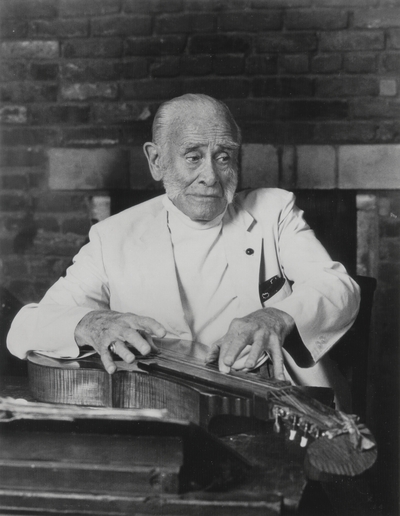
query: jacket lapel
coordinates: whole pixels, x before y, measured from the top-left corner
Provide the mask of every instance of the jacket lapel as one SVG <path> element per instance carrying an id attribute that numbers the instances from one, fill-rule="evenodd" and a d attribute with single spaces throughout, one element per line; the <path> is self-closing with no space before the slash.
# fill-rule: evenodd
<path id="1" fill-rule="evenodd" d="M 143 270 L 151 271 L 144 279 L 145 291 L 151 293 L 151 298 L 147 299 L 147 302 L 151 308 L 151 313 L 160 314 L 160 319 L 170 327 L 166 330 L 171 330 L 171 332 L 184 338 L 191 338 L 191 333 L 185 319 L 180 296 L 176 272 L 170 235 L 167 223 L 167 213 L 165 209 L 162 209 L 159 214 L 155 217 L 145 233 L 141 236 L 140 240 L 142 247 Z"/>
<path id="2" fill-rule="evenodd" d="M 230 206 L 224 218 L 223 235 L 224 246 L 229 267 L 228 269 L 232 283 L 240 302 L 240 316 L 244 316 L 263 307 L 258 294 L 259 284 L 259 279 L 262 251 L 262 235 L 259 226 L 253 217 L 245 210 L 236 211 L 234 207 Z"/>

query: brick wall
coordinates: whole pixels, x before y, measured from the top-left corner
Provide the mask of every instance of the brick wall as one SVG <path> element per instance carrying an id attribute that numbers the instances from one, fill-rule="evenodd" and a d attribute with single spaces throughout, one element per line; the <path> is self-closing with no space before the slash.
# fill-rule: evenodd
<path id="1" fill-rule="evenodd" d="M 396 0 L 154 0 L 0 0 L 1 39 L 0 119 L 2 124 L 0 237 L 4 283 L 22 302 L 38 299 L 84 241 L 90 223 L 92 196 L 105 193 L 116 199 L 118 191 L 128 205 L 135 193 L 155 190 L 140 147 L 150 136 L 150 121 L 160 101 L 187 92 L 204 92 L 227 101 L 242 127 L 245 145 L 242 157 L 242 186 L 277 185 L 288 188 L 399 188 L 400 125 L 399 76 L 400 66 L 400 10 Z M 376 160 L 376 148 L 378 144 L 382 158 Z"/>

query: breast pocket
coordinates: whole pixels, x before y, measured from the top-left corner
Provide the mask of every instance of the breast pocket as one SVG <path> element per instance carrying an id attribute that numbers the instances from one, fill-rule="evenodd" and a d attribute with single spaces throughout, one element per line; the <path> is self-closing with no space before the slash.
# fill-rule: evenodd
<path id="1" fill-rule="evenodd" d="M 259 294 L 261 303 L 265 307 L 269 306 L 273 306 L 275 303 L 284 299 L 291 294 L 291 288 L 287 280 L 282 276 L 276 275 L 269 279 L 259 285 Z"/>

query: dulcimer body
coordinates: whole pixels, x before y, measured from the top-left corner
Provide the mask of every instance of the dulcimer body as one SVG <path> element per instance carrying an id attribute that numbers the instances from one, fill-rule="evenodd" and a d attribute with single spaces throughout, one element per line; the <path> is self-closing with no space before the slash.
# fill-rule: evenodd
<path id="1" fill-rule="evenodd" d="M 308 459 L 310 471 L 315 471 L 352 476 L 362 472 L 373 464 L 376 458 L 376 445 L 368 429 L 358 423 L 356 416 L 349 416 L 319 402 L 307 394 L 303 388 L 293 386 L 286 382 L 263 378 L 253 373 L 233 372 L 226 374 L 220 373 L 215 365 L 205 365 L 205 358 L 208 348 L 202 344 L 174 339 L 155 340 L 159 353 L 144 357 L 140 356 L 132 365 L 116 359 L 117 372 L 111 375 L 106 372 L 97 354 L 78 360 L 60 360 L 34 353 L 28 355 L 28 372 L 31 392 L 38 401 L 99 407 L 167 409 L 171 417 L 188 420 L 207 428 L 213 417 L 220 415 L 255 417 L 265 420 L 274 420 L 275 429 L 279 430 L 283 427 L 291 440 L 298 439 L 301 446 L 307 447 L 306 464 Z"/>

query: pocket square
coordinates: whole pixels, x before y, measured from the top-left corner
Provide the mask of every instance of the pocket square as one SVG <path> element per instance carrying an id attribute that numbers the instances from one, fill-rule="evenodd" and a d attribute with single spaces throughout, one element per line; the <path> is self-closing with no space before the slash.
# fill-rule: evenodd
<path id="1" fill-rule="evenodd" d="M 280 276 L 276 275 L 264 282 L 259 285 L 259 293 L 261 302 L 265 302 L 277 293 L 283 286 L 285 282 L 285 278 Z"/>

